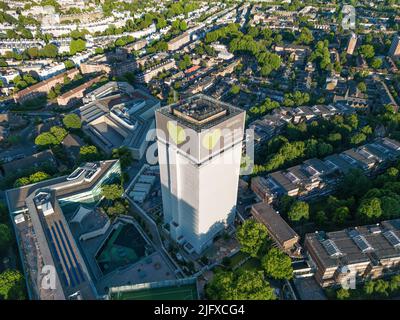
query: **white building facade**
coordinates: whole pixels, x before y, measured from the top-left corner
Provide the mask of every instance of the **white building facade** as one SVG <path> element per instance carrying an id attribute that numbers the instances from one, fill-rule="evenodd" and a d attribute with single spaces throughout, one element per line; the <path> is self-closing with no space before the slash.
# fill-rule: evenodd
<path id="1" fill-rule="evenodd" d="M 180 244 L 185 244 L 199 254 L 210 244 L 216 235 L 234 221 L 237 194 L 245 116 L 245 112 L 239 109 L 203 95 L 199 94 L 177 104 L 158 109 L 156 113 L 158 152 L 163 202 L 164 222 L 169 230 L 171 237 Z"/>

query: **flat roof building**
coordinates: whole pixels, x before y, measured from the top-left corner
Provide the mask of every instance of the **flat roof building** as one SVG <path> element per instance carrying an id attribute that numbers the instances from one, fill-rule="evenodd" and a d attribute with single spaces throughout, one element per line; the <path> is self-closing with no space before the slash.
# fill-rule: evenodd
<path id="1" fill-rule="evenodd" d="M 80 116 L 83 122 L 83 129 L 104 152 L 110 154 L 113 149 L 125 146 L 131 150 L 134 159 L 141 159 L 149 142 L 146 139 L 147 132 L 155 126 L 154 112 L 160 105 L 160 101 L 142 90 L 135 89 L 127 83 L 123 82 L 110 82 L 93 91 L 84 98 L 86 104 L 79 109 Z"/>
<path id="2" fill-rule="evenodd" d="M 185 32 L 180 35 L 172 39 L 168 42 L 168 50 L 170 51 L 174 51 L 178 49 L 186 44 L 190 42 L 190 34 L 187 32 Z"/>
<path id="3" fill-rule="evenodd" d="M 63 210 L 64 207 L 75 203 L 93 202 L 101 198 L 101 185 L 120 175 L 120 166 L 118 160 L 110 160 L 94 163 L 87 163 L 79 167 L 68 176 L 64 176 L 17 188 L 6 191 L 6 198 L 11 218 L 14 226 L 30 299 L 55 300 L 72 299 L 77 296 L 83 299 L 97 299 L 97 293 L 94 287 L 92 277 L 75 239 L 71 232 Z"/>
<path id="4" fill-rule="evenodd" d="M 345 278 L 352 277 L 357 281 L 363 281 L 366 279 L 373 279 L 399 271 L 400 267 L 400 219 L 384 221 L 380 224 L 363 226 L 337 231 L 325 233 L 321 232 L 310 233 L 305 236 L 305 247 L 309 256 L 316 268 L 315 278 L 321 286 L 325 287 L 333 285 L 340 285 Z"/>
<path id="5" fill-rule="evenodd" d="M 253 205 L 251 211 L 254 218 L 259 222 L 265 225 L 268 231 L 268 233 L 279 247 L 283 250 L 289 254 L 291 254 L 299 248 L 298 243 L 300 239 L 298 235 L 274 209 L 270 205 L 261 202 Z"/>

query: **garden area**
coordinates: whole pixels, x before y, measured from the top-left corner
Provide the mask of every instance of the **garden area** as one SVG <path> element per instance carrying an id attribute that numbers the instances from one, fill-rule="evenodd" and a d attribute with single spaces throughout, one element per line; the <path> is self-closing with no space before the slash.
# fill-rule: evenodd
<path id="1" fill-rule="evenodd" d="M 217 300 L 233 300 L 237 299 L 254 300 L 273 300 L 277 299 L 276 290 L 272 287 L 271 283 L 281 283 L 281 281 L 291 279 L 293 275 L 292 261 L 288 255 L 272 245 L 272 241 L 268 236 L 265 226 L 251 219 L 244 222 L 237 230 L 237 238 L 241 246 L 240 251 L 232 256 L 223 259 L 222 264 L 213 269 L 214 275 L 211 281 L 206 285 L 205 290 L 208 299 Z"/>

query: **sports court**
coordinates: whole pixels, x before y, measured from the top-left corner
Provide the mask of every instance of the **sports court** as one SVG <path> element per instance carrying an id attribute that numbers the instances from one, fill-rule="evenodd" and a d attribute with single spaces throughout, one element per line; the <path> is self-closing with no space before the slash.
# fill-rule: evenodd
<path id="1" fill-rule="evenodd" d="M 198 298 L 196 284 L 194 283 L 192 284 L 188 284 L 177 286 L 172 286 L 156 288 L 152 288 L 140 289 L 122 292 L 116 292 L 111 294 L 110 298 L 113 300 L 197 300 Z"/>

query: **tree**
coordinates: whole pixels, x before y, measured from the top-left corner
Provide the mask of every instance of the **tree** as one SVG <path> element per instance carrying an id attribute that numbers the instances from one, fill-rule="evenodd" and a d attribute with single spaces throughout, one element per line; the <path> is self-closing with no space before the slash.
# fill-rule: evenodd
<path id="1" fill-rule="evenodd" d="M 48 174 L 44 172 L 40 171 L 37 172 L 32 174 L 28 177 L 21 177 L 17 179 L 14 183 L 14 187 L 19 187 L 30 184 L 39 182 L 50 178 L 51 176 Z"/>
<path id="2" fill-rule="evenodd" d="M 51 58 L 55 58 L 58 54 L 58 48 L 56 45 L 52 44 L 47 44 L 40 50 L 39 54 L 44 57 Z"/>
<path id="3" fill-rule="evenodd" d="M 357 86 L 357 87 L 361 92 L 365 93 L 367 89 L 365 82 L 359 82 Z"/>
<path id="4" fill-rule="evenodd" d="M 374 47 L 372 45 L 368 44 L 364 45 L 362 45 L 359 50 L 361 55 L 367 59 L 373 58 L 375 54 Z"/>
<path id="5" fill-rule="evenodd" d="M 240 86 L 236 85 L 232 85 L 231 90 L 230 88 L 230 93 L 235 95 L 239 93 L 240 91 Z"/>
<path id="6" fill-rule="evenodd" d="M 119 201 L 117 201 L 114 205 L 107 208 L 107 213 L 109 217 L 113 217 L 126 213 L 127 210 L 123 203 Z"/>
<path id="7" fill-rule="evenodd" d="M 29 176 L 29 179 L 30 183 L 36 183 L 50 178 L 51 176 L 45 172 L 39 171 L 35 173 L 34 173 Z"/>
<path id="8" fill-rule="evenodd" d="M 183 31 L 187 30 L 187 22 L 185 20 L 181 20 L 183 21 L 180 21 L 179 28 L 182 32 Z"/>
<path id="9" fill-rule="evenodd" d="M 7 300 L 23 300 L 26 298 L 24 286 L 24 280 L 23 276 L 19 271 L 15 270 L 6 270 L 0 274 L 0 298 Z"/>
<path id="10" fill-rule="evenodd" d="M 273 278 L 278 279 L 285 279 L 289 280 L 293 277 L 293 273 L 292 262 L 289 256 L 277 248 L 271 248 L 267 254 L 263 257 L 261 262 L 264 269 L 267 275 Z"/>
<path id="11" fill-rule="evenodd" d="M 296 41 L 296 43 L 301 44 L 305 44 L 307 45 L 311 43 L 314 39 L 314 38 L 311 31 L 307 28 L 305 27 L 301 29 L 301 32 L 299 36 Z"/>
<path id="12" fill-rule="evenodd" d="M 18 178 L 14 183 L 14 187 L 19 187 L 30 184 L 30 182 L 29 177 L 20 177 L 22 178 Z"/>
<path id="13" fill-rule="evenodd" d="M 291 221 L 299 221 L 302 219 L 306 219 L 306 221 L 309 217 L 309 207 L 308 203 L 301 201 L 296 201 L 291 207 L 288 213 L 288 216 Z"/>
<path id="14" fill-rule="evenodd" d="M 26 50 L 27 55 L 31 58 L 29 59 L 34 59 L 38 57 L 39 55 L 39 49 L 36 47 L 31 47 Z"/>
<path id="15" fill-rule="evenodd" d="M 227 272 L 223 271 L 216 273 L 212 280 L 208 284 L 206 288 L 206 293 L 208 298 L 214 300 L 275 300 L 276 298 L 273 288 L 271 288 L 269 282 L 264 279 L 262 272 L 254 272 L 246 270 L 246 271 Z"/>
<path id="16" fill-rule="evenodd" d="M 4 254 L 9 248 L 12 243 L 12 234 L 9 227 L 5 224 L 0 224 L 0 254 Z"/>
<path id="17" fill-rule="evenodd" d="M 363 291 L 368 295 L 372 295 L 374 292 L 375 283 L 372 281 L 367 281 L 364 285 L 363 287 Z"/>
<path id="18" fill-rule="evenodd" d="M 86 48 L 86 41 L 81 39 L 75 39 L 77 40 L 72 40 L 70 43 L 70 54 L 73 55 L 79 52 L 81 52 L 85 50 Z"/>
<path id="19" fill-rule="evenodd" d="M 98 160 L 100 155 L 99 155 L 97 147 L 93 145 L 89 145 L 85 146 L 82 146 L 80 149 L 79 156 L 81 161 L 84 162 L 93 161 Z"/>
<path id="20" fill-rule="evenodd" d="M 112 153 L 112 157 L 115 159 L 119 159 L 122 168 L 125 168 L 132 164 L 133 160 L 134 162 L 131 151 L 125 146 L 115 149 L 113 149 Z"/>
<path id="21" fill-rule="evenodd" d="M 56 140 L 56 144 L 60 144 L 64 139 L 67 136 L 68 132 L 63 128 L 58 126 L 54 126 L 50 128 L 50 133 L 54 136 Z"/>
<path id="22" fill-rule="evenodd" d="M 369 178 L 365 176 L 362 170 L 356 169 L 351 169 L 343 178 L 339 184 L 338 189 L 341 195 L 345 197 L 350 197 L 352 196 L 361 197 L 369 190 L 371 186 L 371 182 Z"/>
<path id="23" fill-rule="evenodd" d="M 68 69 L 66 70 L 71 69 L 75 67 L 75 63 L 71 60 L 65 60 L 64 62 L 65 68 Z"/>
<path id="24" fill-rule="evenodd" d="M 329 70 L 332 68 L 330 51 L 329 50 L 329 44 L 328 40 L 324 40 L 326 41 L 318 41 L 316 46 L 314 52 L 313 51 L 310 58 L 312 62 L 313 61 L 315 60 L 319 63 L 319 67 L 323 70 Z"/>
<path id="25" fill-rule="evenodd" d="M 366 199 L 362 200 L 362 201 L 358 209 L 357 213 L 361 219 L 366 220 L 372 220 L 380 217 L 382 214 L 381 202 L 379 198 L 373 197 L 375 198 Z"/>
<path id="26" fill-rule="evenodd" d="M 393 292 L 397 291 L 400 287 L 400 275 L 396 275 L 392 277 L 389 284 L 390 288 L 391 291 Z"/>
<path id="27" fill-rule="evenodd" d="M 178 65 L 179 69 L 183 70 L 191 66 L 192 64 L 192 62 L 190 56 L 187 54 L 186 53 L 183 57 L 183 59 L 178 62 Z"/>
<path id="28" fill-rule="evenodd" d="M 374 291 L 378 294 L 382 296 L 387 296 L 389 295 L 388 291 L 389 287 L 389 283 L 386 281 L 382 279 L 378 279 L 380 280 L 376 280 L 374 287 Z"/>
<path id="29" fill-rule="evenodd" d="M 69 129 L 80 129 L 82 125 L 80 117 L 76 114 L 74 113 L 73 113 L 66 115 L 63 119 L 63 123 L 66 128 Z"/>
<path id="30" fill-rule="evenodd" d="M 333 214 L 333 221 L 337 224 L 343 224 L 350 215 L 350 209 L 344 206 L 336 209 Z"/>
<path id="31" fill-rule="evenodd" d="M 374 58 L 371 63 L 372 68 L 377 69 L 378 69 L 382 66 L 382 62 L 383 63 L 381 58 Z"/>
<path id="32" fill-rule="evenodd" d="M 340 289 L 336 292 L 336 295 L 337 299 L 342 300 L 348 299 L 350 297 L 350 293 L 349 290 L 342 288 Z"/>
<path id="33" fill-rule="evenodd" d="M 56 98 L 57 97 L 57 93 L 55 92 L 53 88 L 47 93 L 47 98 L 48 100 L 52 100 Z"/>
<path id="34" fill-rule="evenodd" d="M 46 146 L 59 144 L 55 136 L 49 132 L 45 132 L 43 133 L 42 133 L 35 138 L 35 144 L 41 146 Z"/>
<path id="35" fill-rule="evenodd" d="M 163 28 L 167 26 L 167 22 L 163 17 L 159 17 L 157 20 L 156 28 L 158 29 L 158 30 Z"/>
<path id="36" fill-rule="evenodd" d="M 267 231 L 266 227 L 262 224 L 252 219 L 248 219 L 238 229 L 236 234 L 239 242 L 241 246 L 241 251 L 247 253 L 253 257 L 256 257 L 265 240 L 267 236 Z"/>
<path id="37" fill-rule="evenodd" d="M 102 195 L 103 195 L 105 199 L 114 201 L 115 200 L 121 198 L 123 193 L 123 189 L 121 185 L 117 184 L 109 184 L 111 185 L 106 185 L 102 186 Z"/>
<path id="38" fill-rule="evenodd" d="M 350 143 L 353 145 L 358 145 L 364 142 L 366 139 L 367 138 L 365 134 L 363 133 L 354 133 L 350 138 Z"/>
<path id="39" fill-rule="evenodd" d="M 7 205 L 3 202 L 0 201 L 0 223 L 4 223 L 8 221 L 8 210 Z"/>

